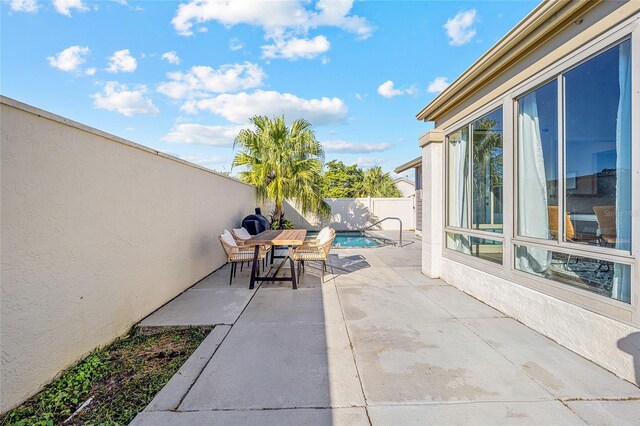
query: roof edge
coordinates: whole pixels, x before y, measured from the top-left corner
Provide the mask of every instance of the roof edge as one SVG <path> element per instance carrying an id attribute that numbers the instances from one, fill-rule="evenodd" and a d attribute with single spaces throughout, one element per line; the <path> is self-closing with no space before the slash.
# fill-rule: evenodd
<path id="1" fill-rule="evenodd" d="M 394 171 L 395 173 L 399 173 L 406 170 L 413 168 L 421 164 L 422 160 L 422 156 L 421 156 L 414 159 L 395 168 Z"/>
<path id="2" fill-rule="evenodd" d="M 434 121 L 437 114 L 446 109 L 448 104 L 453 100 L 454 96 L 471 91 L 479 86 L 483 85 L 490 77 L 488 75 L 482 76 L 485 71 L 499 61 L 515 57 L 521 53 L 521 49 L 516 49 L 527 37 L 532 36 L 523 47 L 527 47 L 536 41 L 542 39 L 560 25 L 564 23 L 578 11 L 592 9 L 603 0 L 563 0 L 559 1 L 543 1 L 458 77 L 442 92 L 422 109 L 415 117 L 420 121 Z"/>

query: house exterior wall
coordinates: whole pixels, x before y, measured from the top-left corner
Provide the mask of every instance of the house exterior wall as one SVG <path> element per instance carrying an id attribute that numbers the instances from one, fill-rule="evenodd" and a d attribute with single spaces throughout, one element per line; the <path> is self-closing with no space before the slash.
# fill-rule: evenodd
<path id="1" fill-rule="evenodd" d="M 395 181 L 395 185 L 400 192 L 401 192 L 403 197 L 411 197 L 415 195 L 416 188 L 414 183 L 403 179 L 399 179 Z"/>
<path id="2" fill-rule="evenodd" d="M 465 123 L 470 116 L 502 106 L 504 111 L 504 176 L 512 176 L 514 172 L 513 104 L 509 97 L 539 80 L 540 74 L 554 67 L 561 69 L 563 64 L 578 54 L 584 55 L 585 49 L 596 49 L 603 36 L 623 28 L 633 28 L 634 75 L 638 77 L 640 36 L 640 2 L 590 2 L 591 8 L 568 24 L 560 31 L 529 49 L 529 54 L 515 63 L 493 70 L 495 75 L 487 85 L 471 92 L 435 117 L 436 127 L 420 138 L 419 144 L 423 149 L 423 198 L 428 207 L 423 210 L 423 273 L 431 277 L 439 277 L 484 302 L 519 320 L 577 353 L 608 369 L 623 378 L 640 385 L 640 250 L 636 245 L 631 254 L 635 257 L 633 269 L 631 305 L 596 297 L 588 292 L 542 279 L 531 279 L 513 269 L 513 213 L 514 195 L 510 186 L 513 180 L 505 180 L 504 217 L 504 265 L 497 265 L 443 248 L 444 232 L 446 174 L 444 144 L 433 142 L 435 132 L 446 133 Z M 635 124 L 632 142 L 636 165 L 638 158 L 639 126 Z M 634 232 L 637 236 L 638 200 L 636 190 L 634 204 Z M 633 107 L 636 112 L 639 105 L 638 78 L 635 83 Z M 638 188 L 639 177 L 637 165 L 634 172 L 634 187 Z"/>
<path id="3" fill-rule="evenodd" d="M 223 230 L 239 224 L 244 216 L 252 212 L 255 201 L 255 188 L 233 179 L 40 110 L 3 97 L 1 101 L 1 263 L 1 411 L 5 412 L 36 392 L 63 370 L 97 347 L 104 345 L 126 332 L 131 326 L 225 263 L 225 259 L 217 237 Z"/>

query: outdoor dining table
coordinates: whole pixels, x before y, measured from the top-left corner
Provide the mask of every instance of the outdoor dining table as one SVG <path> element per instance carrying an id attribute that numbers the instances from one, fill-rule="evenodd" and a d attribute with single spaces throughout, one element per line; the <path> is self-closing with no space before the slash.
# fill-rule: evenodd
<path id="1" fill-rule="evenodd" d="M 293 258 L 293 246 L 302 245 L 306 237 L 307 230 L 301 229 L 294 229 L 292 230 L 268 230 L 258 234 L 247 240 L 245 240 L 244 245 L 255 246 L 254 253 L 254 259 L 251 274 L 250 287 L 248 288 L 253 289 L 256 281 L 291 281 L 293 289 L 297 289 L 297 281 Z M 288 258 L 290 263 L 291 277 L 276 277 L 279 267 L 273 277 L 266 276 L 262 277 L 258 275 L 259 271 L 259 262 L 258 262 L 260 247 L 265 245 L 272 246 L 288 246 Z"/>

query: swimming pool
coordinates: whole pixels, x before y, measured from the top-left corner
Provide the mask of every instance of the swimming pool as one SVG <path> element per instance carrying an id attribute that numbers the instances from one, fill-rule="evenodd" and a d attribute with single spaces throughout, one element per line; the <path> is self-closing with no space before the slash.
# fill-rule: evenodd
<path id="1" fill-rule="evenodd" d="M 381 238 L 377 238 L 360 231 L 337 231 L 333 244 L 333 248 L 363 248 L 378 247 L 386 245 L 390 243 L 389 241 Z M 307 235 L 312 236 L 317 235 L 317 232 L 311 232 Z"/>

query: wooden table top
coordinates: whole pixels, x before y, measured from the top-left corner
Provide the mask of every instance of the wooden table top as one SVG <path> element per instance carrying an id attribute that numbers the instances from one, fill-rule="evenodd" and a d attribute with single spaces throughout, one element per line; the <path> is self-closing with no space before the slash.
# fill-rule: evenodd
<path id="1" fill-rule="evenodd" d="M 243 243 L 246 245 L 302 245 L 305 239 L 307 231 L 303 229 L 294 229 L 292 230 L 268 230 L 254 236 Z"/>

